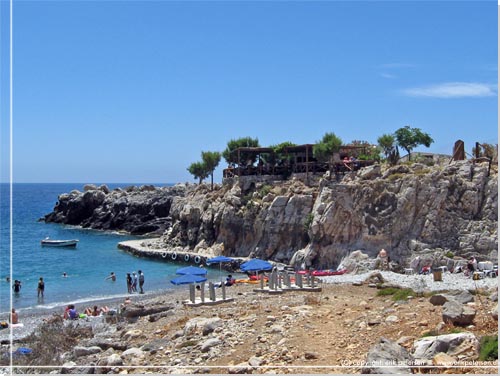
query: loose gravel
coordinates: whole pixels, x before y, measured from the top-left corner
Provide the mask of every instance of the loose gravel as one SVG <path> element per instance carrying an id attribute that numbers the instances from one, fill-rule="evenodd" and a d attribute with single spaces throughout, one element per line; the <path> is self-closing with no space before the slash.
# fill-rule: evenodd
<path id="1" fill-rule="evenodd" d="M 442 281 L 434 281 L 434 277 L 432 273 L 428 275 L 420 275 L 416 274 L 410 275 L 401 274 L 388 271 L 380 271 L 386 282 L 395 284 L 405 288 L 410 288 L 417 292 L 424 291 L 459 290 L 492 289 L 498 286 L 498 278 L 485 277 L 479 280 L 474 280 L 470 277 L 466 277 L 463 273 L 454 273 L 446 272 L 442 273 Z M 363 282 L 375 271 L 371 271 L 360 274 L 345 274 L 341 275 L 320 277 L 323 282 L 335 284 Z"/>

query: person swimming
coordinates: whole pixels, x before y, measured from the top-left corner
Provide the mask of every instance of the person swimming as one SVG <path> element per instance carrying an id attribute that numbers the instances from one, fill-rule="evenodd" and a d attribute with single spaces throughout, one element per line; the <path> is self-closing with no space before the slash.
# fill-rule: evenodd
<path id="1" fill-rule="evenodd" d="M 13 286 L 12 287 L 15 294 L 19 294 L 21 289 L 21 281 L 16 279 L 14 282 Z"/>
<path id="2" fill-rule="evenodd" d="M 104 279 L 106 280 L 111 279 L 113 282 L 116 281 L 116 276 L 114 272 L 110 272 L 110 275 Z"/>

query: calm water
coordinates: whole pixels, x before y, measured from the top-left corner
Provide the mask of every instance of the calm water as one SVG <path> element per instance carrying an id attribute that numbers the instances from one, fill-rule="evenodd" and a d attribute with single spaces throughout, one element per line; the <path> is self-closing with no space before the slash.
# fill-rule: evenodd
<path id="1" fill-rule="evenodd" d="M 31 309 L 51 309 L 62 304 L 75 303 L 83 303 L 90 300 L 113 298 L 127 295 L 125 277 L 126 273 L 141 269 L 145 275 L 145 292 L 170 291 L 184 287 L 171 285 L 170 280 L 175 277 L 175 269 L 184 265 L 138 258 L 117 249 L 117 242 L 138 238 L 136 237 L 41 222 L 36 221 L 52 210 L 59 194 L 69 192 L 74 189 L 83 190 L 83 184 L 13 184 L 13 230 L 12 234 L 13 254 L 12 280 L 17 279 L 22 281 L 21 293 L 17 296 L 13 296 L 13 306 L 21 311 Z M 5 280 L 10 273 L 9 184 L 0 184 L 1 216 L 0 251 L 0 313 L 9 311 L 12 285 Z M 41 247 L 40 240 L 48 236 L 54 239 L 71 239 L 75 238 L 80 240 L 76 249 Z M 41 276 L 45 280 L 45 296 L 43 300 L 37 300 L 37 283 Z M 209 268 L 208 280 L 220 278 L 218 268 Z M 103 280 L 112 270 L 117 276 L 117 282 Z M 124 187 L 131 184 L 108 184 L 108 188 Z M 61 277 L 63 272 L 67 272 L 68 278 Z"/>

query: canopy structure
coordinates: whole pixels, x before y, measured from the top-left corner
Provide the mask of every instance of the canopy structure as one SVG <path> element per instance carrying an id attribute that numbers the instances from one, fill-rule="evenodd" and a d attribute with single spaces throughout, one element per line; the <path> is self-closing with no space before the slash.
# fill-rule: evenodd
<path id="1" fill-rule="evenodd" d="M 200 276 L 201 275 L 203 276 L 207 274 L 207 270 L 201 267 L 189 266 L 187 267 L 183 267 L 176 270 L 176 274 L 183 275 L 188 275 L 188 274 Z"/>
<path id="2" fill-rule="evenodd" d="M 190 274 L 186 274 L 179 277 L 177 277 L 171 280 L 171 283 L 175 285 L 190 284 L 205 282 L 207 278 L 203 276 Z"/>
<path id="3" fill-rule="evenodd" d="M 223 283 L 222 278 L 222 263 L 225 262 L 231 262 L 235 259 L 229 257 L 220 255 L 220 256 L 215 257 L 207 260 L 207 264 L 218 263 L 219 263 L 219 276 L 221 279 L 221 283 Z"/>
<path id="4" fill-rule="evenodd" d="M 207 264 L 216 263 L 230 262 L 234 260 L 233 258 L 225 256 L 219 256 L 206 260 L 206 262 Z"/>
<path id="5" fill-rule="evenodd" d="M 240 265 L 240 269 L 244 272 L 261 271 L 272 270 L 273 266 L 270 262 L 259 259 L 252 259 Z"/>

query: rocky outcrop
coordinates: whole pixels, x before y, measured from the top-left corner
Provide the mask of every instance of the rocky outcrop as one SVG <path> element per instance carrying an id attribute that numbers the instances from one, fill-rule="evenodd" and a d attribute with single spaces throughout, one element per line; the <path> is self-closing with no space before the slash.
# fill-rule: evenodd
<path id="1" fill-rule="evenodd" d="M 130 187 L 123 189 L 118 188 L 111 191 L 104 185 L 98 187 L 94 185 L 85 185 L 82 193 L 76 189 L 68 194 L 61 194 L 53 211 L 44 217 L 44 221 L 73 225 L 102 230 L 124 231 L 133 234 L 154 234 L 161 235 L 171 225 L 169 214 L 173 199 L 185 194 L 186 187 L 181 185 L 170 187 L 157 188 L 152 186 Z"/>
<path id="2" fill-rule="evenodd" d="M 156 243 L 156 248 L 195 252 L 209 250 L 213 254 L 256 257 L 308 267 L 332 268 L 338 266 L 342 259 L 355 251 L 361 251 L 373 259 L 382 248 L 387 249 L 391 261 L 407 266 L 411 259 L 419 256 L 435 264 L 454 265 L 453 256 L 468 257 L 474 255 L 477 259 L 497 261 L 497 241 L 498 190 L 496 165 L 488 176 L 488 164 L 461 161 L 430 167 L 422 164 L 402 165 L 389 168 L 377 165 L 345 175 L 341 181 L 325 178 L 313 187 L 293 178 L 287 181 L 249 183 L 244 176 L 231 185 L 217 186 L 212 192 L 208 186 L 157 188 L 151 187 L 108 191 L 102 187 L 89 186 L 84 193 L 74 191 L 60 196 L 54 212 L 44 217 L 46 221 L 80 225 L 87 227 L 128 231 L 134 233 L 163 233 Z"/>

